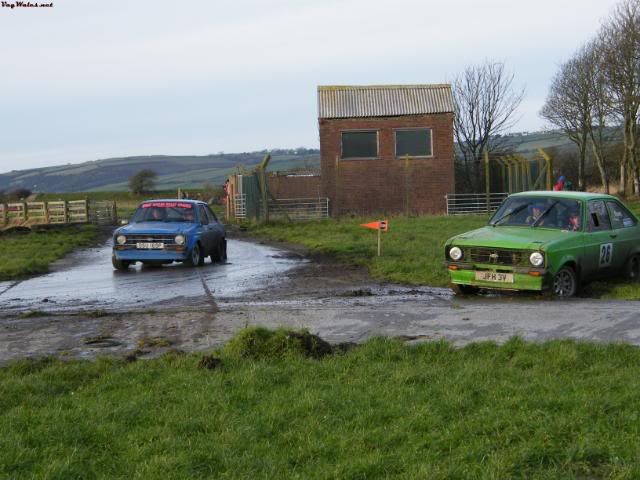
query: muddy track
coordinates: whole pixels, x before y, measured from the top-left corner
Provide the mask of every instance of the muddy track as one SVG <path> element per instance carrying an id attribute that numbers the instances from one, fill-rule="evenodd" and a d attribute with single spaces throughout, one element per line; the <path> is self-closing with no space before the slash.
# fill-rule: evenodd
<path id="1" fill-rule="evenodd" d="M 505 341 L 515 335 L 534 341 L 556 338 L 569 338 L 599 341 L 622 341 L 640 345 L 640 302 L 584 300 L 552 301 L 525 295 L 485 295 L 467 298 L 455 298 L 448 289 L 394 285 L 372 281 L 364 269 L 339 263 L 326 256 L 308 256 L 304 249 L 229 240 L 229 262 L 196 269 L 177 266 L 148 269 L 139 267 L 123 274 L 110 267 L 110 248 L 108 244 L 76 252 L 54 266 L 52 273 L 20 282 L 0 283 L 0 362 L 23 357 L 47 355 L 88 359 L 103 354 L 154 357 L 168 350 L 201 351 L 220 346 L 246 325 L 281 326 L 306 328 L 331 342 L 361 342 L 374 335 L 397 337 L 408 343 L 443 338 L 460 345 L 477 340 Z"/>

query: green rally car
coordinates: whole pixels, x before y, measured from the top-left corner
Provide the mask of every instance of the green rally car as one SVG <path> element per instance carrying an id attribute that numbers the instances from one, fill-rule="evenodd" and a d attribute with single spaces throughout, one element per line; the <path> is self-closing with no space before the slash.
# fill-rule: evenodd
<path id="1" fill-rule="evenodd" d="M 611 195 L 560 191 L 534 191 L 510 195 L 491 218 L 487 226 L 452 237 L 445 243 L 445 255 L 452 288 L 457 293 L 474 293 L 480 289 L 521 290 L 540 291 L 549 289 L 556 297 L 573 297 L 581 283 L 592 279 L 621 274 L 636 282 L 640 276 L 640 227 L 638 220 L 621 201 Z"/>

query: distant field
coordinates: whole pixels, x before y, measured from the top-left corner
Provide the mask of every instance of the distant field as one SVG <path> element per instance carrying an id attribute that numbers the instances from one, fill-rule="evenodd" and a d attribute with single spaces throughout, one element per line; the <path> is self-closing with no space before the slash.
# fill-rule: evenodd
<path id="1" fill-rule="evenodd" d="M 250 170 L 261 162 L 267 150 L 238 153 L 220 153 L 200 156 L 190 155 L 177 156 L 157 155 L 113 158 L 89 161 L 79 164 L 72 164 L 0 173 L 0 190 L 13 190 L 17 188 L 26 188 L 33 191 L 53 192 L 86 191 L 126 191 L 128 187 L 128 179 L 137 172 L 143 169 L 153 169 L 158 175 L 156 185 L 160 190 L 181 188 L 186 189 L 201 188 L 205 182 L 220 186 L 228 176 L 234 172 L 244 169 Z M 320 152 L 316 149 L 297 148 L 271 150 L 270 171 L 306 170 L 320 171 Z M 557 153 L 576 148 L 563 136 L 556 132 L 534 132 L 527 135 L 517 134 L 506 136 L 506 143 L 516 151 L 528 155 L 534 152 L 540 147 L 547 149 L 555 148 Z"/>
<path id="2" fill-rule="evenodd" d="M 26 188 L 33 191 L 50 192 L 109 191 L 126 191 L 128 187 L 128 179 L 137 172 L 143 169 L 151 169 L 157 173 L 156 186 L 158 190 L 202 188 L 206 182 L 220 187 L 225 179 L 232 173 L 241 169 L 251 169 L 260 163 L 267 152 L 263 151 L 240 153 L 222 153 L 199 156 L 190 155 L 180 156 L 170 156 L 160 155 L 113 158 L 66 165 L 0 173 L 0 191 L 13 190 L 17 188 Z M 270 170 L 311 169 L 319 169 L 319 150 L 301 148 L 295 149 L 272 150 L 271 157 Z"/>

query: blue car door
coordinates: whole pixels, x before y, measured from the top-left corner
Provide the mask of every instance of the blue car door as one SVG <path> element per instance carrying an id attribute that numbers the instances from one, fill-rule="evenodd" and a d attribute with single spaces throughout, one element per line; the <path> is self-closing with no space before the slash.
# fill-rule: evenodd
<path id="1" fill-rule="evenodd" d="M 225 236 L 224 226 L 220 223 L 214 212 L 207 206 L 206 210 L 210 220 L 211 225 L 212 225 L 215 232 L 215 245 L 219 244 Z"/>
<path id="2" fill-rule="evenodd" d="M 216 245 L 215 235 L 215 225 L 210 222 L 204 205 L 199 205 L 198 210 L 200 221 L 203 231 L 201 239 L 201 242 L 205 251 L 203 255 L 207 256 L 211 254 L 214 250 Z"/>

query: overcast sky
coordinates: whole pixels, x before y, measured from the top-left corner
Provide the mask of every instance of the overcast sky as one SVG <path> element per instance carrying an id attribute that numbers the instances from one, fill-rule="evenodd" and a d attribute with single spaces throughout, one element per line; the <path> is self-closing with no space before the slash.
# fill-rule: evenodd
<path id="1" fill-rule="evenodd" d="M 190 1 L 140 0 L 54 0 L 52 8 L 0 8 L 0 172 L 40 166 L 72 163 L 115 156 L 161 154 L 201 154 L 258 150 L 266 148 L 318 147 L 316 86 L 321 85 L 446 83 L 468 65 L 489 59 L 503 61 L 526 92 L 515 131 L 537 130 L 545 126 L 538 114 L 557 66 L 591 38 L 616 2 L 612 0 L 450 0 L 446 2 L 426 0 L 278 0 Z"/>

